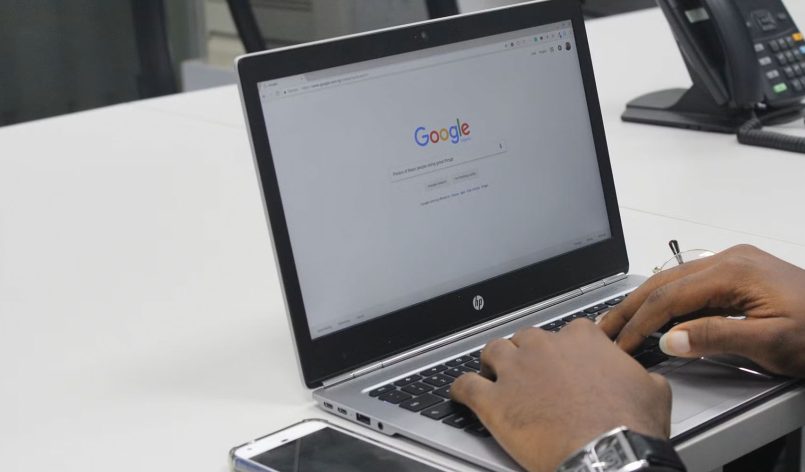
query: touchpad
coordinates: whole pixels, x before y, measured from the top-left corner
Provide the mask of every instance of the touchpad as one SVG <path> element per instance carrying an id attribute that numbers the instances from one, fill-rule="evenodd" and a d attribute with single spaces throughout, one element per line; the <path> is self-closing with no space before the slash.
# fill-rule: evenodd
<path id="1" fill-rule="evenodd" d="M 670 366 L 668 370 L 662 369 L 661 373 L 667 377 L 671 386 L 673 396 L 672 425 L 677 425 L 701 415 L 697 422 L 706 421 L 724 413 L 768 389 L 780 384 L 781 379 L 769 379 L 743 372 L 735 368 L 713 364 L 705 361 L 698 360 L 691 362 L 685 362 L 676 367 Z"/>

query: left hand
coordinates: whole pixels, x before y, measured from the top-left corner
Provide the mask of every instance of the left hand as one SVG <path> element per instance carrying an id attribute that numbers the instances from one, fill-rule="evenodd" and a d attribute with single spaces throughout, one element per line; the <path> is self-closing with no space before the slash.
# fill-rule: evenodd
<path id="1" fill-rule="evenodd" d="M 650 374 L 626 353 L 616 347 L 600 329 L 587 320 L 576 320 L 556 334 L 533 327 L 520 331 L 509 340 L 501 339 L 490 342 L 482 351 L 481 359 L 482 367 L 481 374 L 464 374 L 456 380 L 451 389 L 454 400 L 470 407 L 507 452 L 526 469 L 535 472 L 554 471 L 563 460 L 601 434 L 622 425 L 642 434 L 666 439 L 670 431 L 671 392 L 667 380 L 656 374 Z"/>

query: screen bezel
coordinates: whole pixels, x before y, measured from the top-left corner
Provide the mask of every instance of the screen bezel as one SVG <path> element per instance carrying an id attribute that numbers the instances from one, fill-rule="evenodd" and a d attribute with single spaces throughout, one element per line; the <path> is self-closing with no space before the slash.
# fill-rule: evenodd
<path id="1" fill-rule="evenodd" d="M 579 2 L 554 0 L 519 5 L 273 51 L 243 56 L 237 60 L 240 89 L 279 270 L 304 382 L 310 388 L 321 386 L 323 381 L 514 311 L 628 270 L 628 261 L 612 173 L 584 22 Z M 611 232 L 610 239 L 478 283 L 315 339 L 311 338 L 301 291 L 257 86 L 260 82 L 514 31 L 536 27 L 569 20 L 573 27 Z M 475 311 L 471 300 L 480 293 L 485 301 L 483 310 Z"/>

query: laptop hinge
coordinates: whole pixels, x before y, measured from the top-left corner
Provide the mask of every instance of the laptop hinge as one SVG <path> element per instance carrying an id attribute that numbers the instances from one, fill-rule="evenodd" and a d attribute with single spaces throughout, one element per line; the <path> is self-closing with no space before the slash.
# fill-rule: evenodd
<path id="1" fill-rule="evenodd" d="M 624 273 L 620 273 L 613 276 L 607 277 L 609 278 L 604 279 L 604 285 L 609 285 L 616 282 L 623 280 L 627 278 L 628 274 Z"/>
<path id="2" fill-rule="evenodd" d="M 615 275 L 596 282 L 588 285 L 581 288 L 582 293 L 585 294 L 590 292 L 594 290 L 624 279 L 627 277 L 627 273 L 620 273 Z"/>
<path id="3" fill-rule="evenodd" d="M 352 372 L 328 379 L 322 382 L 323 387 L 329 387 L 366 374 L 379 369 L 383 367 L 383 362 L 378 362 L 362 368 Z"/>

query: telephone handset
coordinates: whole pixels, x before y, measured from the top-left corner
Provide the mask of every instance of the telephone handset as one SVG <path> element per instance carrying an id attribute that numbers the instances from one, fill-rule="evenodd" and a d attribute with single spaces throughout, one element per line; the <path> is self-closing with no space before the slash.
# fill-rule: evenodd
<path id="1" fill-rule="evenodd" d="M 780 0 L 656 0 L 671 28 L 693 82 L 691 89 L 675 89 L 649 93 L 630 102 L 622 118 L 626 121 L 739 134 L 740 142 L 801 152 L 805 152 L 805 139 L 761 131 L 762 125 L 791 120 L 801 116 L 805 97 L 805 39 Z"/>

